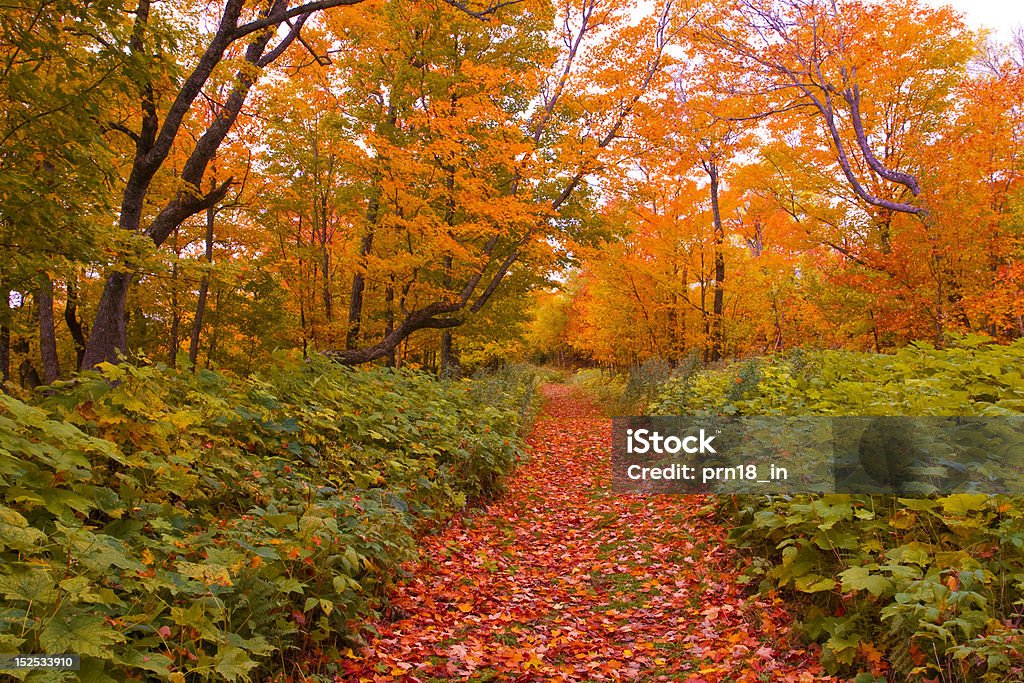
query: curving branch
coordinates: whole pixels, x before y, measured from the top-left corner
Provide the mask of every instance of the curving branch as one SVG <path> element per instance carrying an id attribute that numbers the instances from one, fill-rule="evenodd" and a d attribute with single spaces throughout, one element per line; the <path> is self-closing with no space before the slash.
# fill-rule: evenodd
<path id="1" fill-rule="evenodd" d="M 831 60 L 842 59 L 846 44 L 840 39 L 837 46 L 830 46 L 821 35 L 819 18 L 815 16 L 801 16 L 801 23 L 810 29 L 810 45 L 803 45 L 790 32 L 791 23 L 776 10 L 765 9 L 747 0 L 741 5 L 747 16 L 747 28 L 765 47 L 783 45 L 788 46 L 791 63 L 716 29 L 707 30 L 703 37 L 748 62 L 755 64 L 782 81 L 766 88 L 777 93 L 791 88 L 799 94 L 797 100 L 781 108 L 751 117 L 757 119 L 797 108 L 799 100 L 817 110 L 843 175 L 856 196 L 866 203 L 885 210 L 924 217 L 928 209 L 913 203 L 880 197 L 869 191 L 854 169 L 853 154 L 859 154 L 872 175 L 902 187 L 916 198 L 922 191 L 915 175 L 887 167 L 872 150 L 863 122 L 860 87 L 856 80 L 856 69 L 838 66 L 842 84 L 837 88 L 824 73 L 824 66 Z M 856 144 L 853 149 L 843 137 L 837 118 L 837 99 L 846 105 Z M 792 2 L 788 5 L 803 15 L 808 6 Z M 838 21 L 838 10 L 833 2 L 831 9 L 833 20 Z"/>
<path id="2" fill-rule="evenodd" d="M 921 189 L 917 178 L 910 174 L 885 167 L 876 157 L 867 140 L 860 111 L 860 92 L 858 84 L 854 84 L 852 88 L 847 88 L 843 91 L 843 95 L 850 108 L 851 119 L 858 145 L 868 165 L 876 174 L 885 179 L 906 186 L 915 197 L 920 195 Z"/>

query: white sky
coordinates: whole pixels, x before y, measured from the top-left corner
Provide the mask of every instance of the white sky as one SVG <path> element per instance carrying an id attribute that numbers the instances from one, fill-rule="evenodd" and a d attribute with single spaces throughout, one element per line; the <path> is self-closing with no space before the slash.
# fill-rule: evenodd
<path id="1" fill-rule="evenodd" d="M 1024 25 L 1024 1 L 1020 0 L 923 0 L 925 4 L 938 7 L 948 5 L 966 17 L 968 24 L 975 28 L 987 27 L 995 30 L 997 39 L 1005 41 L 1009 39 L 1014 28 Z M 887 0 L 895 3 L 901 0 Z"/>

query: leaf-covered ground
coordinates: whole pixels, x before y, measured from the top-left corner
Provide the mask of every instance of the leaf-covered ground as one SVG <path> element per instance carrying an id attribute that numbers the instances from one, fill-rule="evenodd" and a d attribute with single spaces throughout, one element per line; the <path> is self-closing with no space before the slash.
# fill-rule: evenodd
<path id="1" fill-rule="evenodd" d="M 413 578 L 400 586 L 390 600 L 389 620 L 375 625 L 380 635 L 344 661 L 348 681 L 719 681 L 810 681 L 822 677 L 814 655 L 796 645 L 790 634 L 791 617 L 779 600 L 755 596 L 736 580 L 738 560 L 723 541 L 724 531 L 702 497 L 616 497 L 608 491 L 610 472 L 610 422 L 565 386 L 546 387 L 546 406 L 531 435 L 532 459 L 512 476 L 506 495 L 485 509 L 469 513 L 442 534 L 423 539 L 423 563 L 411 569 Z"/>

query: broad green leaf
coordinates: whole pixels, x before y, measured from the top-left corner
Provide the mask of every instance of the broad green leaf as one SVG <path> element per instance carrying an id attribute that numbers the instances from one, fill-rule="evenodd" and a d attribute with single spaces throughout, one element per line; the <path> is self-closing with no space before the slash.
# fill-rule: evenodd
<path id="1" fill-rule="evenodd" d="M 69 652 L 106 659 L 112 658 L 113 654 L 110 648 L 114 643 L 124 642 L 124 637 L 110 627 L 102 616 L 83 614 L 65 615 L 66 610 L 62 609 L 50 619 L 39 634 L 40 644 L 46 652 L 60 653 Z"/>
<path id="2" fill-rule="evenodd" d="M 849 591 L 866 590 L 877 597 L 894 587 L 891 580 L 879 574 L 872 574 L 866 567 L 856 566 L 839 573 L 842 583 L 842 588 Z"/>

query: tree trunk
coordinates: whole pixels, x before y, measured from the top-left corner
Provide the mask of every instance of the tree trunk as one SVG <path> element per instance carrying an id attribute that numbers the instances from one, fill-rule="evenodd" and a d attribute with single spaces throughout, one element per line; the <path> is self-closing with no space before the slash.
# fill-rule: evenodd
<path id="1" fill-rule="evenodd" d="M 10 291 L 9 285 L 5 282 L 0 285 L 0 384 L 10 380 L 11 346 L 11 335 L 10 324 L 11 320 Z"/>
<path id="2" fill-rule="evenodd" d="M 192 326 L 189 351 L 189 359 L 194 373 L 198 357 L 199 345 L 209 288 L 209 271 L 203 275 L 200 285 L 195 315 Z M 212 265 L 213 257 L 213 242 L 216 211 L 215 207 L 208 207 L 206 215 L 205 251 L 205 260 L 208 266 Z"/>
<path id="3" fill-rule="evenodd" d="M 55 326 L 53 308 L 53 284 L 48 275 L 44 274 L 40 278 L 40 285 L 37 291 L 40 354 L 43 368 L 43 380 L 47 385 L 59 379 L 60 371 L 55 332 Z"/>
<path id="4" fill-rule="evenodd" d="M 103 362 L 116 362 L 126 354 L 127 295 L 130 276 L 125 272 L 115 271 L 108 276 L 99 303 L 95 320 L 91 330 L 88 344 L 81 365 L 81 369 L 90 369 Z"/>
<path id="5" fill-rule="evenodd" d="M 69 278 L 66 284 L 66 292 L 67 296 L 64 314 L 64 318 L 73 339 L 76 353 L 76 367 L 81 367 L 87 344 L 86 335 L 77 312 L 78 296 L 77 283 L 73 278 Z"/>
<path id="6" fill-rule="evenodd" d="M 353 275 L 349 309 L 348 324 L 346 339 L 346 350 L 353 350 L 357 348 L 361 324 L 361 319 L 365 286 L 365 276 L 366 260 L 371 250 L 374 236 L 374 230 L 372 224 L 360 243 L 360 260 L 359 269 Z"/>
<path id="7" fill-rule="evenodd" d="M 6 382 L 10 380 L 10 290 L 5 282 L 0 288 L 0 382 Z"/>
<path id="8" fill-rule="evenodd" d="M 699 274 L 700 294 L 700 312 L 704 338 L 703 349 L 703 361 L 708 363 L 711 359 L 711 326 L 710 313 L 707 308 L 707 293 L 706 266 L 703 248 L 702 247 L 700 257 L 701 262 Z"/>
<path id="9" fill-rule="evenodd" d="M 328 199 L 326 190 L 322 190 L 320 201 L 320 233 L 319 237 L 323 275 L 322 297 L 325 314 L 325 321 L 328 327 L 327 339 L 331 339 L 330 324 L 333 318 L 333 300 L 331 288 L 329 239 L 328 230 Z M 314 229 L 316 222 L 314 220 Z"/>
<path id="10" fill-rule="evenodd" d="M 385 298 L 385 337 L 390 336 L 394 330 L 394 312 L 393 308 L 394 298 L 394 290 L 393 285 L 390 281 L 386 287 Z M 396 355 L 395 348 L 393 347 L 386 352 L 386 366 L 392 368 L 396 368 Z"/>
<path id="11" fill-rule="evenodd" d="M 361 326 L 362 312 L 364 301 L 365 279 L 367 264 L 367 258 L 371 252 L 376 228 L 380 213 L 379 183 L 381 178 L 380 171 L 375 171 L 372 177 L 371 190 L 366 211 L 367 228 L 360 245 L 360 258 L 357 271 L 353 274 L 346 339 L 346 350 L 351 351 L 357 349 Z M 387 130 L 392 131 L 397 121 L 397 109 L 393 104 L 389 106 L 386 120 L 388 124 Z M 385 294 L 391 297 L 387 305 L 388 310 L 387 314 L 391 319 L 390 329 L 393 329 L 393 313 L 391 306 L 393 299 L 393 288 L 389 285 Z M 394 349 L 388 353 L 388 367 L 394 367 Z M 384 128 L 379 122 L 375 127 L 375 134 L 382 135 Z"/>
<path id="12" fill-rule="evenodd" d="M 177 272 L 178 268 L 176 260 L 172 265 L 171 288 L 171 313 L 172 317 L 169 337 L 168 360 L 168 366 L 172 368 L 176 367 L 177 354 L 180 338 L 179 339 L 180 319 L 181 317 L 178 305 L 177 288 Z"/>
<path id="13" fill-rule="evenodd" d="M 723 284 L 726 276 L 723 250 L 724 238 L 724 227 L 722 221 L 719 200 L 719 176 L 716 162 L 711 161 L 706 166 L 710 179 L 710 188 L 713 216 L 715 254 L 715 279 L 713 303 L 713 315 L 711 335 L 710 361 L 721 360 L 724 337 L 724 291 Z"/>
<path id="14" fill-rule="evenodd" d="M 35 367 L 29 359 L 25 358 L 20 365 L 19 370 L 21 377 L 21 383 L 22 387 L 31 390 L 40 386 L 43 382 L 38 373 Z"/>
<path id="15" fill-rule="evenodd" d="M 10 347 L 11 342 L 10 327 L 5 324 L 0 325 L 0 382 L 4 383 L 10 380 Z"/>
<path id="16" fill-rule="evenodd" d="M 221 307 L 221 292 L 219 288 L 215 295 L 215 311 L 218 313 L 213 321 L 209 347 L 206 362 L 206 367 L 211 368 L 213 361 L 218 346 L 219 338 L 218 332 L 219 330 L 219 323 Z M 305 345 L 304 352 L 305 354 Z"/>
<path id="17" fill-rule="evenodd" d="M 443 330 L 441 337 L 440 370 L 440 377 L 444 379 L 458 379 L 461 375 L 461 369 L 459 359 L 453 348 L 453 336 L 451 330 Z"/>

